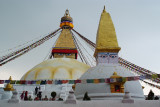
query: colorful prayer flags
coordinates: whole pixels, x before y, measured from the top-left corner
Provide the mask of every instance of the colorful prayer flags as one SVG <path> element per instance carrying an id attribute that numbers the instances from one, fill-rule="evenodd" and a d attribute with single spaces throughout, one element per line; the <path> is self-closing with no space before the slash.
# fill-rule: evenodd
<path id="1" fill-rule="evenodd" d="M 74 80 L 31 80 L 33 81 L 29 80 L 19 80 L 21 81 L 17 80 L 0 80 L 0 84 L 8 83 L 15 84 L 42 84 L 40 85 L 49 84 L 66 84 L 66 83 L 70 84 L 83 83 L 83 84 L 90 83 L 109 83 L 120 82 L 133 81 L 141 79 L 141 80 L 145 78 L 146 75 L 142 75 L 140 76 L 125 77 L 117 78 L 108 78 L 94 79 L 90 79 Z M 159 82 L 160 82 L 160 81 L 156 80 L 153 81 Z"/>

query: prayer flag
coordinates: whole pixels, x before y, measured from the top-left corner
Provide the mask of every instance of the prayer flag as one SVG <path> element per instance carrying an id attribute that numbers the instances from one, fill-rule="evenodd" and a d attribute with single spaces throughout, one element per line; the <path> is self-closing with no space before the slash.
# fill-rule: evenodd
<path id="1" fill-rule="evenodd" d="M 16 82 L 16 80 L 12 80 L 11 79 L 10 84 L 15 84 Z"/>
<path id="2" fill-rule="evenodd" d="M 101 83 L 105 83 L 105 79 L 99 79 L 100 84 Z"/>
<path id="3" fill-rule="evenodd" d="M 32 84 L 32 81 L 26 81 L 27 84 Z"/>
<path id="4" fill-rule="evenodd" d="M 40 84 L 42 85 L 46 84 L 46 80 L 42 80 Z"/>
<path id="5" fill-rule="evenodd" d="M 52 80 L 48 80 L 47 83 L 48 84 L 52 84 L 54 82 Z"/>
<path id="6" fill-rule="evenodd" d="M 58 80 L 55 80 L 54 83 L 57 84 L 58 84 Z"/>
<path id="7" fill-rule="evenodd" d="M 31 81 L 31 84 L 36 84 L 36 81 Z"/>
<path id="8" fill-rule="evenodd" d="M 0 84 L 3 84 L 4 82 L 4 80 L 0 80 Z"/>
<path id="9" fill-rule="evenodd" d="M 37 82 L 36 80 L 36 84 L 40 84 L 41 82 L 39 79 Z"/>
<path id="10" fill-rule="evenodd" d="M 99 83 L 99 79 L 94 79 L 94 83 Z"/>
<path id="11" fill-rule="evenodd" d="M 20 84 L 26 84 L 26 81 L 24 80 L 20 80 Z"/>
<path id="12" fill-rule="evenodd" d="M 62 84 L 62 80 L 58 80 L 57 83 L 58 84 Z"/>
<path id="13" fill-rule="evenodd" d="M 94 82 L 93 79 L 87 79 L 87 83 L 93 83 Z"/>
<path id="14" fill-rule="evenodd" d="M 110 83 L 110 78 L 106 78 L 105 81 L 105 83 Z"/>
<path id="15" fill-rule="evenodd" d="M 69 80 L 69 84 L 74 84 L 76 82 L 73 80 Z"/>
<path id="16" fill-rule="evenodd" d="M 146 76 L 142 75 L 139 77 L 141 81 L 142 80 L 146 78 L 144 77 Z"/>
<path id="17" fill-rule="evenodd" d="M 18 80 L 17 79 L 16 84 L 20 84 L 20 81 Z"/>
<path id="18" fill-rule="evenodd" d="M 75 80 L 75 83 L 81 83 L 81 80 Z"/>
<path id="19" fill-rule="evenodd" d="M 68 83 L 68 80 L 62 80 L 62 82 L 63 84 Z"/>
<path id="20" fill-rule="evenodd" d="M 10 80 L 5 80 L 5 83 L 10 83 Z"/>

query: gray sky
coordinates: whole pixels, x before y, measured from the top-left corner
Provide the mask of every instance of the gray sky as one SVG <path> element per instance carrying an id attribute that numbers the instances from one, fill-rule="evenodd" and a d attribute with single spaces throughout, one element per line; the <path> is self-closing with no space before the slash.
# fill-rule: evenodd
<path id="1" fill-rule="evenodd" d="M 66 9 L 69 9 L 70 14 L 74 21 L 74 29 L 81 33 L 81 34 L 94 42 L 96 41 L 96 35 L 99 21 L 101 13 L 105 4 L 106 10 L 110 13 L 115 27 L 118 40 L 121 50 L 119 56 L 133 63 L 150 70 L 154 72 L 160 73 L 160 62 L 159 64 L 160 56 L 160 48 L 159 50 L 160 42 L 160 7 L 160 0 L 0 0 L 0 54 L 1 56 L 11 51 L 4 51 L 24 43 L 31 40 L 38 40 L 34 38 L 42 38 L 39 36 L 44 36 L 58 28 L 60 23 L 60 18 L 63 16 Z M 22 75 L 36 65 L 43 61 L 49 52 L 51 48 L 54 43 L 55 38 L 53 38 L 40 46 L 26 54 L 13 61 L 8 63 L 0 68 L 0 79 L 8 79 L 9 75 L 12 75 L 14 79 L 20 79 Z"/>

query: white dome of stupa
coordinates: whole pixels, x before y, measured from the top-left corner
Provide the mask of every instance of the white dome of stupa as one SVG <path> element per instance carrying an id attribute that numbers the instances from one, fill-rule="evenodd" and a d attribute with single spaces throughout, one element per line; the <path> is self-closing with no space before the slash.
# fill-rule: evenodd
<path id="1" fill-rule="evenodd" d="M 75 94 L 77 99 L 83 99 L 84 94 L 85 94 L 87 91 L 90 98 L 91 96 L 91 99 L 122 99 L 124 95 L 124 93 L 111 93 L 110 84 L 108 83 L 83 83 L 85 84 L 81 83 L 77 83 L 75 89 Z M 82 75 L 80 79 L 98 79 L 109 78 L 114 74 L 112 73 L 117 72 L 117 76 L 118 75 L 122 77 L 125 77 L 136 76 L 127 69 L 123 67 L 118 64 L 110 64 L 106 65 L 104 64 L 100 64 L 95 67 L 90 68 L 89 70 Z M 126 81 L 124 85 L 124 91 L 129 91 L 131 95 L 132 98 L 137 99 L 144 99 L 144 95 L 143 92 L 142 87 L 139 82 L 140 81 Z"/>
<path id="2" fill-rule="evenodd" d="M 81 75 L 87 71 L 90 67 L 87 65 L 74 59 L 68 58 L 53 58 L 55 59 L 50 59 L 43 62 L 37 65 L 30 70 L 26 73 L 25 73 L 21 79 L 22 80 L 39 80 L 48 79 L 46 80 L 51 79 L 76 79 L 80 78 Z"/>

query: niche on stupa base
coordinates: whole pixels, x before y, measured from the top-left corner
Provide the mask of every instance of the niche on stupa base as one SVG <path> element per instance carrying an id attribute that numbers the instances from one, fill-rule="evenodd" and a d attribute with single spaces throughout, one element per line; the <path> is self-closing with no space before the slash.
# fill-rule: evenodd
<path id="1" fill-rule="evenodd" d="M 115 81 L 117 82 L 110 83 L 110 87 L 111 93 L 124 93 L 124 84 L 125 82 L 118 81 L 120 82 Z M 116 74 L 118 73 L 114 72 L 112 76 L 109 78 L 113 79 L 118 80 L 116 79 L 121 79 L 122 77 Z"/>

